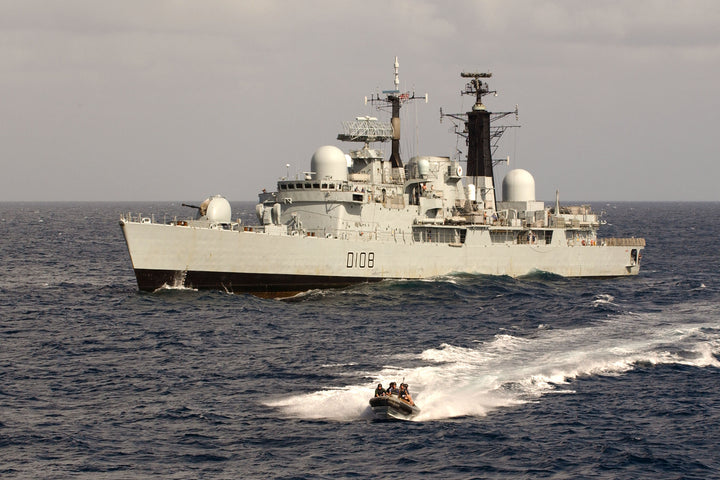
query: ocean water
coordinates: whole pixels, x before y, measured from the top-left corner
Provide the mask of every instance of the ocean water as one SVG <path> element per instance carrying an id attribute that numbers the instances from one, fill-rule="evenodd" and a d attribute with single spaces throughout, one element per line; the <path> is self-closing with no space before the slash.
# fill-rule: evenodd
<path id="1" fill-rule="evenodd" d="M 720 478 L 720 258 L 718 250 L 720 203 L 595 203 L 593 208 L 606 211 L 603 236 L 644 236 L 648 243 L 639 277 L 615 279 L 566 279 L 545 275 L 519 279 L 458 275 L 427 281 L 395 281 L 336 290 L 313 291 L 283 301 L 189 289 L 139 293 L 117 221 L 121 212 L 142 212 L 162 219 L 184 214 L 179 204 L 1 203 L 0 216 L 0 478 L 174 479 L 247 478 L 314 479 L 383 477 L 489 479 L 513 478 L 690 479 Z M 406 381 L 423 413 L 413 422 L 373 421 L 367 403 L 377 382 Z M 247 221 L 253 217 L 253 204 L 236 203 L 233 210 Z"/>

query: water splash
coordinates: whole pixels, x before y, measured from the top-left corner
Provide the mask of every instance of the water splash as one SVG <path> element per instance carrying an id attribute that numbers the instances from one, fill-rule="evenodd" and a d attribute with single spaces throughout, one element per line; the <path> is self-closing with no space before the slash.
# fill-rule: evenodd
<path id="1" fill-rule="evenodd" d="M 502 334 L 471 347 L 443 344 L 415 355 L 409 362 L 424 365 L 414 368 L 385 367 L 378 371 L 364 373 L 375 382 L 287 397 L 268 404 L 291 416 L 316 419 L 349 420 L 368 417 L 370 412 L 367 406 L 375 383 L 405 380 L 422 411 L 416 421 L 438 420 L 466 416 L 483 416 L 496 409 L 536 401 L 544 395 L 574 393 L 568 386 L 573 379 L 583 376 L 602 375 L 620 375 L 633 369 L 639 364 L 679 364 L 700 367 L 720 367 L 717 356 L 720 351 L 720 317 L 714 305 L 706 313 L 716 320 L 697 322 L 698 308 L 672 314 L 621 315 L 588 327 L 561 330 L 541 329 L 528 338 Z M 408 365 L 408 357 L 397 358 Z"/>
<path id="2" fill-rule="evenodd" d="M 598 294 L 595 298 L 591 304 L 595 307 L 603 305 L 607 305 L 618 306 L 614 302 L 615 298 L 611 295 L 607 294 Z"/>

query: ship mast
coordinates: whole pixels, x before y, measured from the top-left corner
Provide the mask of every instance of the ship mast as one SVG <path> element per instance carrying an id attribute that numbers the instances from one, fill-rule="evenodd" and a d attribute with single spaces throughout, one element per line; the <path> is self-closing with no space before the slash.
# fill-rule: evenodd
<path id="1" fill-rule="evenodd" d="M 470 111 L 464 114 L 445 114 L 440 109 L 441 119 L 446 116 L 461 121 L 464 125 L 464 129 L 460 131 L 457 124 L 455 133 L 466 138 L 467 146 L 467 168 L 466 175 L 475 186 L 486 208 L 494 209 L 497 201 L 496 196 L 492 156 L 497 147 L 498 141 L 506 129 L 513 126 L 497 126 L 491 127 L 491 123 L 513 113 L 518 116 L 517 106 L 514 112 L 490 113 L 482 102 L 482 96 L 490 94 L 497 94 L 495 90 L 490 90 L 488 84 L 483 79 L 491 78 L 493 73 L 467 72 L 461 72 L 460 77 L 470 79 L 460 95 L 475 95 L 475 102 Z"/>
<path id="2" fill-rule="evenodd" d="M 493 177 L 493 170 L 490 141 L 490 114 L 482 102 L 482 96 L 491 93 L 487 83 L 480 80 L 492 77 L 492 73 L 469 73 L 463 72 L 460 77 L 471 78 L 462 94 L 476 95 L 476 101 L 471 110 L 467 115 L 466 127 L 468 133 L 467 176 Z"/>
<path id="3" fill-rule="evenodd" d="M 398 58 L 396 55 L 394 63 L 394 90 L 382 90 L 382 96 L 378 93 L 365 98 L 366 103 L 381 103 L 379 109 L 388 105 L 391 107 L 391 123 L 393 132 L 392 137 L 390 161 L 393 169 L 403 169 L 403 163 L 400 154 L 400 111 L 402 103 L 420 98 L 424 98 L 427 104 L 428 98 L 427 93 L 423 96 L 416 96 L 414 92 L 409 92 L 401 93 L 399 86 L 399 65 Z"/>

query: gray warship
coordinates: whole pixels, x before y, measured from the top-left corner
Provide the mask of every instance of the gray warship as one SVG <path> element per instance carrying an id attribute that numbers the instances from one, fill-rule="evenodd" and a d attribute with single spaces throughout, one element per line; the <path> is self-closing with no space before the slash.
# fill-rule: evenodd
<path id="1" fill-rule="evenodd" d="M 456 132 L 466 140 L 466 159 L 443 156 L 415 156 L 404 163 L 400 154 L 400 110 L 403 103 L 422 98 L 399 89 L 397 57 L 394 66 L 394 88 L 365 99 L 391 112 L 389 123 L 368 116 L 345 122 L 338 141 L 359 143 L 359 149 L 344 151 L 333 145 L 320 146 L 310 158 L 310 171 L 301 178 L 281 178 L 274 191 L 263 191 L 256 206 L 258 225 L 247 225 L 233 218 L 229 202 L 220 195 L 209 197 L 196 208 L 195 217 L 163 223 L 145 215 L 123 214 L 119 220 L 140 291 L 152 291 L 165 287 L 221 290 L 265 296 L 287 296 L 313 289 L 335 288 L 390 279 L 426 279 L 461 273 L 518 277 L 544 272 L 565 277 L 614 277 L 638 275 L 645 240 L 641 238 L 599 238 L 600 218 L 588 205 L 561 206 L 557 196 L 552 206 L 536 199 L 533 175 L 522 169 L 511 169 L 503 179 L 500 200 L 495 187 L 493 151 L 506 128 L 497 121 L 518 111 L 491 113 L 483 103 L 483 96 L 493 93 L 486 82 L 491 73 L 461 72 L 466 85 L 460 93 L 476 97 L 470 112 L 440 115 L 456 123 Z M 388 157 L 373 145 L 386 142 L 392 146 Z"/>

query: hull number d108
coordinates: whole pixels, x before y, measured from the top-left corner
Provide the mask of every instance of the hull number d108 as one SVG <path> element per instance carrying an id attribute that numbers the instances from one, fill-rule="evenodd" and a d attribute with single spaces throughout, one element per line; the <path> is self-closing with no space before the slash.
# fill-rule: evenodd
<path id="1" fill-rule="evenodd" d="M 374 252 L 347 252 L 346 267 L 348 268 L 374 268 Z"/>

